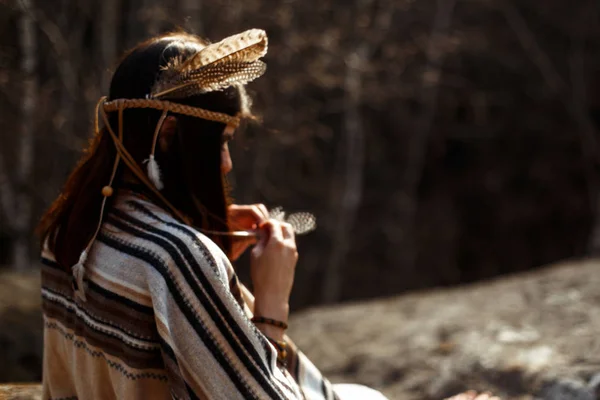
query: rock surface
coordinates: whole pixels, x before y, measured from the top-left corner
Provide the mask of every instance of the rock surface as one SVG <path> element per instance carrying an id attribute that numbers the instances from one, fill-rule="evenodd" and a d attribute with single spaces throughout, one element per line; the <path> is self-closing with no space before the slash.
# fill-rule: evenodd
<path id="1" fill-rule="evenodd" d="M 0 273 L 0 382 L 41 381 L 42 345 L 43 330 L 40 308 L 41 301 L 39 272 L 24 274 L 8 273 Z"/>
<path id="2" fill-rule="evenodd" d="M 290 334 L 304 351 L 332 381 L 362 383 L 382 390 L 390 399 L 413 400 L 440 399 L 467 389 L 490 390 L 506 399 L 587 400 L 600 399 L 600 260 L 561 264 L 544 270 L 464 287 L 417 293 L 365 303 L 349 304 L 304 311 L 292 317 Z M 39 279 L 36 275 L 0 275 L 0 382 L 15 381 L 39 381 L 41 360 L 41 324 L 39 312 Z M 8 393 L 22 393 L 9 398 L 35 398 L 36 387 L 5 387 L 0 387 L 0 398 Z"/>
<path id="3" fill-rule="evenodd" d="M 364 303 L 309 310 L 293 317 L 290 334 L 313 361 L 334 382 L 359 382 L 381 389 L 391 399 L 413 400 L 440 399 L 466 389 L 489 390 L 505 399 L 587 400 L 600 399 L 600 262 L 596 260 L 559 265 L 536 272 L 509 277 L 486 283 L 446 290 L 431 291 Z"/>

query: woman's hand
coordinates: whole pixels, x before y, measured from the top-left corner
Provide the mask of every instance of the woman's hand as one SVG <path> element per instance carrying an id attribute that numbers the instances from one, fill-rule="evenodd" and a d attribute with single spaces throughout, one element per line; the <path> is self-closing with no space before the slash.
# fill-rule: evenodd
<path id="1" fill-rule="evenodd" d="M 296 246 L 294 231 L 290 224 L 271 219 L 261 226 L 261 237 L 251 253 L 251 279 L 253 284 L 255 301 L 254 308 L 254 315 L 274 319 L 280 321 L 287 322 L 289 313 L 289 301 L 294 279 L 295 268 L 298 258 L 298 254 Z M 261 324 L 260 328 L 266 334 L 276 340 L 283 340 L 284 329 Z"/>
<path id="2" fill-rule="evenodd" d="M 256 230 L 263 223 L 267 221 L 269 217 L 269 213 L 267 209 L 263 204 L 243 205 L 234 205 L 229 205 L 228 212 L 228 218 L 230 227 L 234 230 Z M 258 240 L 253 236 L 248 237 L 232 237 L 232 249 L 231 260 L 234 261 L 238 259 L 250 245 L 254 244 Z"/>
<path id="3" fill-rule="evenodd" d="M 502 400 L 498 397 L 494 396 L 488 393 L 478 394 L 473 391 L 469 391 L 452 397 L 445 400 Z"/>

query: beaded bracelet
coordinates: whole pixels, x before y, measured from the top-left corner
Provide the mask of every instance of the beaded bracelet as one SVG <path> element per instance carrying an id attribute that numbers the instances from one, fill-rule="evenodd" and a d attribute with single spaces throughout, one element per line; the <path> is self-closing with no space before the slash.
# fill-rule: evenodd
<path id="1" fill-rule="evenodd" d="M 288 324 L 284 322 L 276 320 L 269 318 L 258 316 L 254 316 L 251 320 L 252 322 L 257 323 L 269 324 L 270 325 L 281 328 L 285 330 L 288 328 Z"/>

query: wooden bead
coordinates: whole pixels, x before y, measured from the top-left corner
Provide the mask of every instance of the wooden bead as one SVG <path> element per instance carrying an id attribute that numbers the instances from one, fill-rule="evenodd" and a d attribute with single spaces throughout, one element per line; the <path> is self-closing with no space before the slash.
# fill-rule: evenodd
<path id="1" fill-rule="evenodd" d="M 113 195 L 113 188 L 109 186 L 104 186 L 102 189 L 102 195 L 106 197 L 109 197 Z"/>

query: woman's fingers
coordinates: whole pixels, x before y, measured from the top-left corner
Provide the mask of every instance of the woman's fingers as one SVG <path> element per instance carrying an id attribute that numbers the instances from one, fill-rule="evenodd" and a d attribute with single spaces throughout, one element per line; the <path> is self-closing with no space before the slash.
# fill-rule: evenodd
<path id="1" fill-rule="evenodd" d="M 295 235 L 293 227 L 290 224 L 276 220 L 270 219 L 267 224 L 270 228 L 270 237 L 269 242 L 278 243 L 284 244 L 286 247 L 295 248 Z"/>
<path id="2" fill-rule="evenodd" d="M 287 241 L 291 241 L 295 243 L 295 233 L 293 228 L 291 224 L 287 223 L 281 223 L 283 238 L 283 239 Z"/>
<path id="3" fill-rule="evenodd" d="M 268 220 L 268 212 L 265 206 L 261 204 L 245 205 L 236 205 L 234 204 L 229 206 L 228 213 L 229 224 L 232 230 L 254 230 L 259 228 L 264 222 Z M 253 236 L 241 238 L 239 237 L 233 237 L 232 244 L 231 259 L 234 260 L 238 259 L 246 250 L 250 245 L 257 243 L 260 239 Z"/>
<path id="4" fill-rule="evenodd" d="M 229 221 L 232 229 L 237 230 L 246 230 L 255 229 L 268 219 L 268 212 L 263 204 L 245 205 L 229 205 L 228 212 Z"/>
<path id="5" fill-rule="evenodd" d="M 283 242 L 284 239 L 282 229 L 281 222 L 271 219 L 266 224 L 269 228 L 270 238 L 269 242 Z"/>
<path id="6" fill-rule="evenodd" d="M 286 245 L 289 249 L 293 251 L 294 255 L 293 257 L 297 262 L 299 256 L 295 240 L 295 232 L 291 224 L 287 223 L 283 223 L 282 226 L 282 230 L 284 237 L 284 238 Z"/>
<path id="7" fill-rule="evenodd" d="M 268 209 L 267 208 L 264 204 L 257 204 L 254 206 L 257 206 L 262 215 L 264 220 L 268 220 L 270 218 Z"/>

